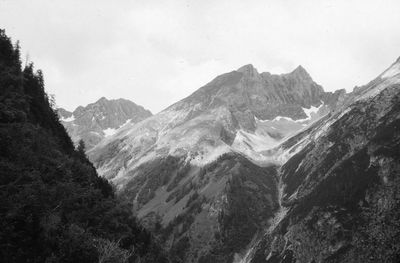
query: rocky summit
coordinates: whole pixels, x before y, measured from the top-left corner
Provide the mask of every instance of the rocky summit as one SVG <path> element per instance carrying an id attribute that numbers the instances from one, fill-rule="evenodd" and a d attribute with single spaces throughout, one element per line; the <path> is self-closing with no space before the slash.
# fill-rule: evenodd
<path id="1" fill-rule="evenodd" d="M 84 107 L 82 106 L 77 107 L 72 113 L 62 108 L 57 109 L 61 122 L 66 128 L 68 133 L 75 144 L 82 139 L 85 143 L 86 149 L 90 149 L 99 143 L 103 139 L 113 134 L 121 127 L 127 123 L 136 123 L 152 115 L 151 112 L 136 104 L 131 101 L 125 99 L 107 100 L 104 96 L 101 99 Z"/>

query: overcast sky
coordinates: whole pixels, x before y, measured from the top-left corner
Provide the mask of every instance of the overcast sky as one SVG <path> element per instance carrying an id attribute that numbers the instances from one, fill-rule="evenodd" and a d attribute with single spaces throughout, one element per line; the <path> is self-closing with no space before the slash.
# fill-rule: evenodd
<path id="1" fill-rule="evenodd" d="M 234 70 L 245 64 L 253 64 L 260 72 L 283 73 L 292 71 L 300 63 L 310 74 L 314 80 L 330 91 L 342 88 L 351 91 L 354 86 L 364 84 L 379 74 L 400 56 L 400 1 L 369 0 L 351 1 L 323 0 L 307 1 L 293 0 L 227 1 L 205 0 L 190 1 L 166 0 L 155 1 L 63 0 L 0 0 L 0 25 L 14 41 L 20 39 L 24 61 L 27 56 L 44 72 L 47 92 L 55 95 L 57 104 L 70 110 L 79 105 L 85 105 L 103 96 L 110 98 L 127 98 L 149 109 L 154 113 L 185 97 L 220 74 Z"/>

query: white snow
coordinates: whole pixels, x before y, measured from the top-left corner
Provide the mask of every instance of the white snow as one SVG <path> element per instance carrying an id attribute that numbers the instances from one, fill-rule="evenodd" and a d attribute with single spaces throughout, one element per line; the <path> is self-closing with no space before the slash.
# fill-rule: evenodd
<path id="1" fill-rule="evenodd" d="M 70 122 L 75 120 L 75 118 L 73 114 L 71 117 L 65 118 L 61 118 L 61 121 L 66 122 Z"/>
<path id="2" fill-rule="evenodd" d="M 324 106 L 324 105 L 323 101 L 320 106 L 316 107 L 315 106 L 311 106 L 308 110 L 308 108 L 302 108 L 307 117 L 303 119 L 295 120 L 292 119 L 292 118 L 284 116 L 278 116 L 271 120 L 261 120 L 256 117 L 255 116 L 255 120 L 262 123 L 265 122 L 275 122 L 283 120 L 300 123 L 303 122 L 312 120 L 313 116 L 313 115 L 317 114 L 320 109 Z"/>
<path id="3" fill-rule="evenodd" d="M 311 106 L 310 109 L 304 108 L 302 108 L 304 112 L 307 116 L 308 117 L 304 120 L 311 120 L 312 116 L 312 114 L 316 114 L 319 110 L 324 104 L 323 103 L 318 107 Z"/>
<path id="4" fill-rule="evenodd" d="M 296 122 L 296 121 L 289 117 L 279 116 L 275 117 L 272 121 L 276 122 L 275 121 L 285 120 L 289 121 Z"/>

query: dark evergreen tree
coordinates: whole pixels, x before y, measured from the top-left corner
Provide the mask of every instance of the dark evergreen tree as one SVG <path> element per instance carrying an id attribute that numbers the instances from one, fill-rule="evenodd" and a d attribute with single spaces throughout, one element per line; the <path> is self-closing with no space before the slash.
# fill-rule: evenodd
<path id="1" fill-rule="evenodd" d="M 140 258 L 141 262 L 165 262 L 165 259 L 149 233 L 141 227 L 131 213 L 129 203 L 116 197 L 110 184 L 104 179 L 98 176 L 93 166 L 86 158 L 84 144 L 80 143 L 76 150 L 60 121 L 44 89 L 44 79 L 41 71 L 35 71 L 32 63 L 21 69 L 19 45 L 14 46 L 3 30 L 0 30 L 0 262 L 97 262 L 134 262 Z"/>

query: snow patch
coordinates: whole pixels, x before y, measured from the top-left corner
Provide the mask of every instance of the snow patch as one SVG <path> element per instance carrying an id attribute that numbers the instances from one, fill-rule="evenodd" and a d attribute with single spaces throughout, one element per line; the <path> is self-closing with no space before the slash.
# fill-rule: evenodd
<path id="1" fill-rule="evenodd" d="M 295 120 L 289 117 L 283 116 L 278 116 L 271 120 L 261 120 L 256 117 L 255 116 L 255 120 L 262 123 L 265 122 L 277 122 L 283 120 L 289 121 L 292 122 L 301 123 L 303 122 L 312 120 L 313 116 L 313 115 L 317 114 L 320 109 L 324 106 L 324 105 L 323 101 L 319 107 L 312 106 L 308 109 L 309 108 L 304 108 L 302 107 L 303 112 L 305 113 L 307 117 L 303 119 Z"/>
<path id="2" fill-rule="evenodd" d="M 312 118 L 312 114 L 316 114 L 319 110 L 324 104 L 323 102 L 319 107 L 316 107 L 312 106 L 308 109 L 306 108 L 302 108 L 304 112 L 307 116 L 307 118 L 302 120 L 311 120 Z"/>
<path id="3" fill-rule="evenodd" d="M 284 120 L 295 122 L 296 122 L 296 121 L 289 117 L 279 116 L 275 117 L 272 121 L 274 122 Z"/>

